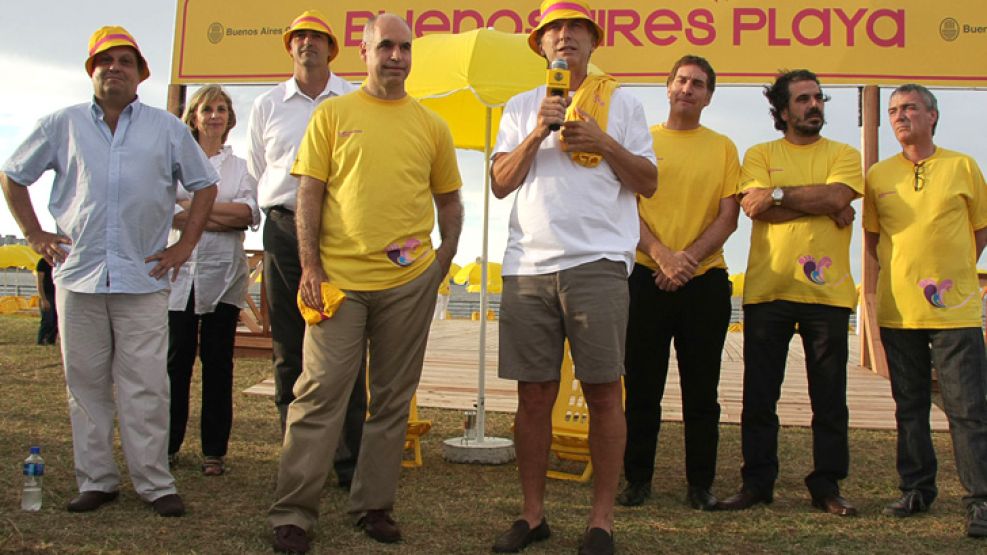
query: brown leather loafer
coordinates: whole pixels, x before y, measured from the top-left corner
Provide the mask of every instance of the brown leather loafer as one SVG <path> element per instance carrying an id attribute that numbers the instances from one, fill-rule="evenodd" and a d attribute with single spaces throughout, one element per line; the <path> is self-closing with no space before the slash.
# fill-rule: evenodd
<path id="1" fill-rule="evenodd" d="M 578 553 L 580 555 L 614 555 L 615 549 L 613 534 L 601 528 L 596 527 L 588 530 L 584 533 Z"/>
<path id="2" fill-rule="evenodd" d="M 377 541 L 383 543 L 395 543 L 401 541 L 402 537 L 400 530 L 397 524 L 385 510 L 370 510 L 357 522 L 357 526 L 362 528 L 367 535 Z"/>
<path id="3" fill-rule="evenodd" d="M 178 494 L 169 494 L 158 498 L 151 502 L 152 508 L 159 516 L 166 517 L 180 517 L 184 515 L 186 510 L 183 502 L 181 498 Z"/>
<path id="4" fill-rule="evenodd" d="M 105 504 L 113 501 L 117 499 L 119 495 L 118 491 L 107 492 L 92 490 L 82 492 L 68 503 L 67 508 L 68 512 L 88 512 L 96 510 Z"/>
<path id="5" fill-rule="evenodd" d="M 770 504 L 773 500 L 772 494 L 762 494 L 745 488 L 736 494 L 724 500 L 718 502 L 716 506 L 717 510 L 722 510 L 731 511 L 748 509 L 759 503 Z"/>
<path id="6" fill-rule="evenodd" d="M 849 503 L 845 498 L 837 494 L 833 494 L 812 499 L 812 505 L 821 510 L 830 514 L 847 517 L 857 516 L 858 512 L 856 508 Z"/>
<path id="7" fill-rule="evenodd" d="M 308 552 L 310 548 L 310 541 L 306 532 L 300 527 L 293 525 L 282 525 L 274 528 L 274 538 L 272 544 L 274 551 L 281 553 L 294 553 L 303 554 Z"/>

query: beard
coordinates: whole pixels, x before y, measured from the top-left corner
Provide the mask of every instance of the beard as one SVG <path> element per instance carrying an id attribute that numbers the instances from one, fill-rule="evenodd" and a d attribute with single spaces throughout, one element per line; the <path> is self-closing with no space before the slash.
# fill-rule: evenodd
<path id="1" fill-rule="evenodd" d="M 823 113 L 817 110 L 812 110 L 806 114 L 804 118 L 800 118 L 791 123 L 792 130 L 797 136 L 809 137 L 818 135 L 826 122 Z M 808 123 L 807 119 L 816 116 L 820 119 L 818 123 Z"/>

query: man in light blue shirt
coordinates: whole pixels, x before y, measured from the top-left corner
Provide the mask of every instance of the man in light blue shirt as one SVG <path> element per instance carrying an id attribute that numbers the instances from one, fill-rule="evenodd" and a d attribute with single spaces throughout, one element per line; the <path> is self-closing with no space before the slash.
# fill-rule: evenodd
<path id="1" fill-rule="evenodd" d="M 9 207 L 30 245 L 55 266 L 56 299 L 72 426 L 75 469 L 80 494 L 67 505 L 70 512 L 89 512 L 117 498 L 120 480 L 112 449 L 114 407 L 119 414 L 121 442 L 135 490 L 160 516 L 181 516 L 185 510 L 167 463 L 169 391 L 166 369 L 168 278 L 174 278 L 200 237 L 216 194 L 217 174 L 181 121 L 164 111 L 141 104 L 136 95 L 138 84 L 149 76 L 148 66 L 132 36 L 120 27 L 103 27 L 91 36 L 86 68 L 93 81 L 94 101 L 69 107 L 44 117 L 2 168 L 2 187 Z M 57 233 L 42 231 L 26 187 L 50 169 L 56 172 L 48 207 L 56 223 Z M 178 182 L 195 194 L 181 240 L 166 249 Z"/>

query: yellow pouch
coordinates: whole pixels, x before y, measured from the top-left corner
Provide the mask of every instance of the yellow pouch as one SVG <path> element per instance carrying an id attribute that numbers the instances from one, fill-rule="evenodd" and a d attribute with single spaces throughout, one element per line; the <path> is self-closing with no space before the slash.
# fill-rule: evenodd
<path id="1" fill-rule="evenodd" d="M 317 310 L 310 307 L 303 302 L 300 290 L 296 300 L 300 313 L 308 325 L 315 325 L 333 316 L 340 305 L 345 300 L 346 296 L 344 292 L 329 282 L 321 282 L 321 292 L 323 304 L 322 310 Z"/>

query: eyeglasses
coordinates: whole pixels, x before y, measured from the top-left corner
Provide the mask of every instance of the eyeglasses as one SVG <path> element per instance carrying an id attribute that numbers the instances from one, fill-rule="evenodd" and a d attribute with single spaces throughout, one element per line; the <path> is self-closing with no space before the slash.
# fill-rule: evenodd
<path id="1" fill-rule="evenodd" d="M 914 182 L 914 189 L 916 192 L 921 191 L 924 187 L 926 182 L 924 161 L 913 166 Z"/>

